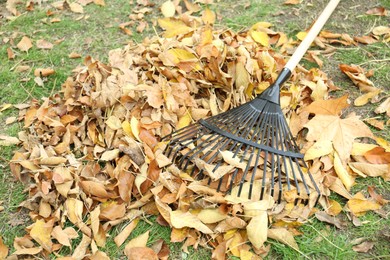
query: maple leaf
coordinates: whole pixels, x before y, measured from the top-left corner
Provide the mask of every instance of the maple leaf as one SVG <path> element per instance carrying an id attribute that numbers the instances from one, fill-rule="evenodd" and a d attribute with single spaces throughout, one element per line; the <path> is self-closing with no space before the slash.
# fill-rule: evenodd
<path id="1" fill-rule="evenodd" d="M 348 99 L 348 95 L 345 95 L 337 99 L 321 100 L 317 100 L 312 103 L 308 106 L 303 108 L 302 111 L 306 111 L 313 114 L 320 115 L 334 115 L 336 116 L 341 114 L 342 110 L 348 107 L 349 107 L 349 105 L 347 101 Z"/>
<path id="2" fill-rule="evenodd" d="M 309 131 L 306 137 L 308 141 L 318 141 L 323 139 L 327 139 L 332 141 L 333 146 L 339 155 L 342 162 L 344 163 L 348 162 L 352 147 L 354 139 L 360 137 L 367 137 L 374 138 L 374 137 L 370 129 L 360 120 L 358 116 L 354 115 L 348 117 L 342 120 L 340 117 L 332 115 L 317 115 L 304 126 L 310 130 Z"/>

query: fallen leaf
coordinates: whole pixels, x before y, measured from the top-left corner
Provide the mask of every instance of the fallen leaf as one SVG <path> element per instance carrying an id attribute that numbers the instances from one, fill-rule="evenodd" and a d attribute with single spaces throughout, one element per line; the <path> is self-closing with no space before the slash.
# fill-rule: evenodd
<path id="1" fill-rule="evenodd" d="M 137 219 L 135 219 L 122 230 L 114 239 L 114 241 L 119 248 L 129 236 L 134 229 L 137 225 L 139 221 L 138 217 Z"/>
<path id="2" fill-rule="evenodd" d="M 323 222 L 325 222 L 333 225 L 340 229 L 343 229 L 347 227 L 347 224 L 338 217 L 334 216 L 332 216 L 323 211 L 318 211 L 320 212 L 316 212 L 315 215 L 317 219 Z"/>
<path id="3" fill-rule="evenodd" d="M 41 40 L 37 40 L 36 45 L 38 49 L 52 49 L 54 45 L 51 43 L 43 39 L 39 39 Z"/>
<path id="4" fill-rule="evenodd" d="M 172 211 L 170 214 L 170 221 L 173 227 L 180 229 L 185 227 L 189 227 L 194 228 L 201 232 L 205 234 L 209 234 L 213 233 L 213 231 L 205 225 L 194 215 L 189 212 L 184 212 L 180 210 L 175 210 L 177 211 Z"/>
<path id="5" fill-rule="evenodd" d="M 172 17 L 174 16 L 176 11 L 174 3 L 172 1 L 168 0 L 169 1 L 165 1 L 161 6 L 161 11 L 164 17 Z"/>
<path id="6" fill-rule="evenodd" d="M 386 113 L 387 116 L 390 117 L 390 97 L 388 97 L 385 101 L 380 104 L 375 110 L 375 113 L 378 114 Z"/>
<path id="7" fill-rule="evenodd" d="M 0 259 L 5 259 L 8 255 L 9 250 L 7 246 L 3 243 L 3 240 L 1 236 L 0 239 Z"/>
<path id="8" fill-rule="evenodd" d="M 266 211 L 260 211 L 257 215 L 250 220 L 248 226 L 247 224 L 246 229 L 249 241 L 251 242 L 254 247 L 258 249 L 262 247 L 264 243 L 267 239 L 268 225 L 268 216 Z"/>
<path id="9" fill-rule="evenodd" d="M 42 246 L 46 251 L 51 252 L 53 244 L 51 240 L 51 233 L 53 229 L 54 221 L 55 220 L 51 220 L 47 222 L 43 220 L 37 220 L 33 225 L 31 230 L 30 232 L 30 236 Z"/>
<path id="10" fill-rule="evenodd" d="M 133 247 L 127 250 L 125 248 L 125 255 L 126 255 L 128 260 L 158 260 L 159 258 L 157 254 L 151 248 L 143 247 Z"/>
<path id="11" fill-rule="evenodd" d="M 285 5 L 294 5 L 302 3 L 301 2 L 301 0 L 288 0 L 283 3 Z"/>
<path id="12" fill-rule="evenodd" d="M 340 179 L 347 190 L 347 191 L 351 191 L 350 190 L 353 185 L 355 181 L 355 178 L 349 174 L 347 170 L 344 167 L 340 157 L 336 150 L 334 154 L 334 159 L 333 164 L 334 162 L 334 168 L 337 175 Z"/>
<path id="13" fill-rule="evenodd" d="M 223 213 L 218 209 L 202 209 L 197 216 L 203 223 L 208 224 L 217 223 L 227 218 L 227 214 Z"/>
<path id="14" fill-rule="evenodd" d="M 167 17 L 169 18 L 158 19 L 158 23 L 165 31 L 163 35 L 164 37 L 169 38 L 179 35 L 188 33 L 193 30 L 192 28 L 187 26 L 183 21 L 177 19 L 171 18 Z"/>
<path id="15" fill-rule="evenodd" d="M 358 116 L 352 116 L 342 119 L 337 116 L 329 115 L 317 115 L 305 125 L 309 130 L 307 137 L 307 141 L 324 140 L 331 140 L 334 148 L 337 152 L 339 156 L 342 163 L 346 163 L 349 159 L 353 144 L 354 139 L 358 137 L 369 137 L 373 138 L 373 135 L 370 129 L 361 121 L 360 121 Z"/>
<path id="16" fill-rule="evenodd" d="M 37 247 L 34 247 L 30 248 L 24 248 L 16 250 L 12 255 L 35 255 L 39 253 L 43 250 L 40 246 L 39 248 Z"/>
<path id="17" fill-rule="evenodd" d="M 202 17 L 201 17 L 203 22 L 206 24 L 214 24 L 216 19 L 216 14 L 211 10 L 207 7 L 206 7 L 202 13 Z"/>
<path id="18" fill-rule="evenodd" d="M 293 235 L 291 232 L 284 228 L 272 228 L 268 230 L 268 237 L 272 239 L 276 240 L 287 245 L 296 250 L 299 251 L 299 249 L 298 245 L 295 240 Z"/>
<path id="19" fill-rule="evenodd" d="M 69 7 L 72 12 L 77 13 L 84 13 L 83 7 L 79 4 L 75 2 L 73 2 L 69 4 Z"/>
<path id="20" fill-rule="evenodd" d="M 17 46 L 21 51 L 25 51 L 26 52 L 31 48 L 33 47 L 31 40 L 26 36 L 23 36 L 19 43 L 18 42 Z"/>
<path id="21" fill-rule="evenodd" d="M 118 149 L 114 149 L 112 150 L 106 151 L 101 155 L 100 160 L 105 161 L 110 161 L 118 157 L 120 152 L 120 150 Z"/>
<path id="22" fill-rule="evenodd" d="M 139 247 L 146 247 L 147 242 L 149 238 L 149 235 L 150 231 L 146 231 L 146 232 L 136 237 L 129 241 L 124 250 L 124 251 L 127 256 L 127 254 L 126 252 L 130 250 L 128 249 Z"/>
<path id="23" fill-rule="evenodd" d="M 373 15 L 381 16 L 385 16 L 387 15 L 387 11 L 384 7 L 378 6 L 380 7 L 375 7 L 366 11 L 366 14 Z"/>
<path id="24" fill-rule="evenodd" d="M 75 249 L 72 255 L 72 258 L 77 260 L 81 260 L 85 258 L 87 250 L 92 241 L 92 239 L 86 235 L 84 233 L 81 241 L 80 241 L 78 245 Z"/>
<path id="25" fill-rule="evenodd" d="M 370 241 L 366 241 L 358 245 L 352 247 L 352 248 L 355 252 L 366 253 L 371 250 L 374 246 L 374 242 Z"/>
<path id="26" fill-rule="evenodd" d="M 81 56 L 81 54 L 74 52 L 72 52 L 67 56 L 72 59 L 80 58 Z"/>
<path id="27" fill-rule="evenodd" d="M 348 100 L 348 95 L 345 95 L 337 99 L 321 100 L 316 100 L 309 105 L 305 107 L 304 107 L 302 111 L 306 111 L 313 114 L 318 115 L 340 115 L 343 110 L 344 109 L 348 107 L 349 107 Z"/>
<path id="28" fill-rule="evenodd" d="M 322 139 L 316 142 L 305 152 L 304 159 L 306 161 L 321 157 L 322 156 L 330 154 L 333 150 L 332 142 L 330 140 L 326 139 Z"/>
<path id="29" fill-rule="evenodd" d="M 39 69 L 35 69 L 34 74 L 37 77 L 45 77 L 49 76 L 56 73 L 55 72 L 52 68 L 37 68 Z"/>
<path id="30" fill-rule="evenodd" d="M 7 55 L 9 60 L 11 60 L 15 58 L 15 55 L 13 51 L 9 46 L 7 49 Z"/>
<path id="31" fill-rule="evenodd" d="M 347 206 L 348 208 L 354 215 L 359 216 L 363 215 L 366 212 L 372 210 L 377 210 L 381 208 L 381 206 L 379 203 L 366 199 L 362 193 L 358 191 L 358 193 L 354 195 L 352 199 L 351 199 L 347 202 Z"/>
<path id="32" fill-rule="evenodd" d="M 364 158 L 368 160 L 367 161 L 373 164 L 386 164 L 390 163 L 390 152 L 386 152 L 386 151 L 384 148 L 380 147 L 376 147 L 364 153 Z"/>

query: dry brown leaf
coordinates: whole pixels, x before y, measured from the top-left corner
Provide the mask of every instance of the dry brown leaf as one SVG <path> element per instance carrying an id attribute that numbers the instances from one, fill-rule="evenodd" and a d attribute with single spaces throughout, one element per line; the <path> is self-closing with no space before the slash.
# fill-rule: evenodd
<path id="1" fill-rule="evenodd" d="M 93 0 L 93 2 L 97 5 L 101 6 L 105 6 L 105 0 Z"/>
<path id="2" fill-rule="evenodd" d="M 145 247 L 133 247 L 127 250 L 125 248 L 125 255 L 127 256 L 128 260 L 158 260 L 159 258 L 157 254 L 151 248 Z"/>
<path id="3" fill-rule="evenodd" d="M 27 36 L 23 36 L 19 43 L 18 42 L 17 46 L 19 50 L 27 52 L 29 49 L 33 47 L 31 40 Z"/>
<path id="4" fill-rule="evenodd" d="M 356 252 L 366 253 L 371 250 L 374 246 L 375 245 L 374 242 L 370 241 L 366 241 L 358 245 L 352 247 L 352 249 Z"/>
<path id="5" fill-rule="evenodd" d="M 134 220 L 123 229 L 114 239 L 114 241 L 119 248 L 130 235 L 131 233 L 137 225 L 139 221 L 138 217 L 137 219 Z"/>
<path id="6" fill-rule="evenodd" d="M 317 100 L 312 103 L 304 108 L 302 111 L 306 111 L 313 114 L 320 115 L 318 114 L 327 115 L 340 115 L 343 110 L 344 109 L 348 107 L 349 107 L 348 100 L 348 95 L 345 95 L 337 99 L 321 100 Z"/>
<path id="7" fill-rule="evenodd" d="M 38 49 L 52 49 L 54 45 L 51 43 L 43 39 L 39 39 L 41 40 L 37 40 L 36 45 Z"/>
<path id="8" fill-rule="evenodd" d="M 390 117 L 390 97 L 388 97 L 385 101 L 380 104 L 375 110 L 375 113 L 378 114 L 386 113 L 387 116 Z"/>
<path id="9" fill-rule="evenodd" d="M 73 2 L 69 4 L 69 7 L 72 12 L 77 13 L 82 13 L 80 14 L 84 13 L 84 11 L 82 5 L 78 4 L 80 3 Z"/>
<path id="10" fill-rule="evenodd" d="M 80 58 L 81 56 L 81 54 L 74 52 L 72 52 L 67 56 L 72 59 Z"/>
<path id="11" fill-rule="evenodd" d="M 39 248 L 37 247 L 33 247 L 31 248 L 22 248 L 15 251 L 12 255 L 18 255 L 16 256 L 23 255 L 35 255 L 39 253 L 43 250 L 40 246 Z"/>
<path id="12" fill-rule="evenodd" d="M 380 147 L 376 147 L 370 150 L 365 153 L 364 154 L 365 159 L 369 162 L 373 164 L 389 164 L 390 162 L 390 152 L 386 152 L 386 151 L 384 148 Z"/>
<path id="13" fill-rule="evenodd" d="M 208 224 L 217 223 L 227 218 L 227 214 L 222 212 L 218 209 L 202 209 L 197 216 L 203 223 Z"/>
<path id="14" fill-rule="evenodd" d="M 316 212 L 315 215 L 317 219 L 323 222 L 325 222 L 333 225 L 340 229 L 343 229 L 347 227 L 347 224 L 338 217 L 334 216 L 332 216 L 323 211 L 318 211 L 320 212 Z"/>
<path id="15" fill-rule="evenodd" d="M 177 19 L 171 18 L 164 18 L 162 19 L 158 19 L 158 23 L 165 31 L 163 36 L 167 38 L 170 38 L 179 35 L 188 33 L 193 30 L 192 28 L 188 26 L 182 21 Z"/>
<path id="16" fill-rule="evenodd" d="M 49 76 L 53 74 L 55 74 L 55 70 L 51 68 L 37 68 L 39 69 L 35 69 L 34 74 L 37 77 L 45 77 Z"/>
<path id="17" fill-rule="evenodd" d="M 203 22 L 206 24 L 214 24 L 216 19 L 216 14 L 211 10 L 207 7 L 206 7 L 202 13 L 202 17 L 201 17 Z"/>
<path id="18" fill-rule="evenodd" d="M 0 239 L 0 259 L 5 259 L 8 255 L 9 250 L 7 246 L 3 243 L 3 240 L 1 236 Z"/>
<path id="19" fill-rule="evenodd" d="M 380 6 L 379 7 L 375 7 L 366 11 L 366 14 L 373 15 L 381 16 L 385 16 L 387 15 L 387 11 L 384 7 Z"/>
<path id="20" fill-rule="evenodd" d="M 129 241 L 124 250 L 124 251 L 127 256 L 127 253 L 130 249 L 135 248 L 142 247 L 146 247 L 147 242 L 149 238 L 149 235 L 150 231 L 148 231 L 136 237 Z"/>
<path id="21" fill-rule="evenodd" d="M 75 249 L 72 255 L 72 258 L 78 260 L 83 260 L 86 255 L 87 250 L 92 241 L 92 239 L 86 235 L 84 233 L 81 241 Z"/>
<path id="22" fill-rule="evenodd" d="M 301 0 L 288 0 L 283 3 L 285 5 L 294 5 L 302 3 L 301 2 Z"/>
<path id="23" fill-rule="evenodd" d="M 344 119 L 339 118 L 338 116 L 328 115 L 317 115 L 305 125 L 309 130 L 307 137 L 307 141 L 313 141 L 320 140 L 324 139 L 332 141 L 334 149 L 337 151 L 341 161 L 344 165 L 349 159 L 350 153 L 351 152 L 354 139 L 358 137 L 369 137 L 373 138 L 373 135 L 370 129 L 356 116 L 350 116 Z"/>
<path id="24" fill-rule="evenodd" d="M 9 46 L 7 49 L 7 55 L 9 60 L 11 60 L 15 58 L 15 54 L 11 48 Z"/>

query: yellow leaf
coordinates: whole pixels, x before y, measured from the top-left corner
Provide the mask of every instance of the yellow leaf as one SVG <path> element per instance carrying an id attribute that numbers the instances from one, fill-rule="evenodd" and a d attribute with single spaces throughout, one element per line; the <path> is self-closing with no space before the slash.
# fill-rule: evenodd
<path id="1" fill-rule="evenodd" d="M 336 216 L 342 211 L 342 207 L 341 206 L 337 201 L 333 200 L 329 200 L 329 206 L 326 210 L 326 211 L 329 215 Z"/>
<path id="2" fill-rule="evenodd" d="M 214 24 L 216 19 L 216 16 L 214 12 L 212 11 L 207 7 L 206 7 L 204 11 L 202 13 L 202 19 L 205 24 Z"/>
<path id="3" fill-rule="evenodd" d="M 296 36 L 299 40 L 303 41 L 304 37 L 305 38 L 307 34 L 307 32 L 303 31 L 301 32 L 299 32 Z"/>
<path id="4" fill-rule="evenodd" d="M 205 225 L 194 215 L 193 215 L 189 212 L 184 212 L 180 210 L 175 210 L 177 211 L 172 211 L 170 214 L 170 220 L 173 227 L 180 229 L 180 228 L 189 227 L 194 228 L 201 232 L 205 234 L 212 234 L 213 232 L 212 230 Z"/>
<path id="5" fill-rule="evenodd" d="M 165 2 L 161 5 L 161 11 L 164 17 L 173 17 L 175 13 L 176 12 L 174 3 L 171 1 L 169 0 Z"/>
<path id="6" fill-rule="evenodd" d="M 368 201 L 360 191 L 359 193 L 355 194 L 352 199 L 350 199 L 347 203 L 347 205 L 349 209 L 354 215 L 359 216 L 363 215 L 366 211 L 375 210 L 381 209 L 381 205 L 379 203 L 369 200 Z"/>
<path id="7" fill-rule="evenodd" d="M 373 144 L 369 144 L 357 142 L 354 142 L 352 147 L 351 154 L 352 155 L 364 155 L 366 152 L 375 148 L 378 147 L 377 145 Z"/>
<path id="8" fill-rule="evenodd" d="M 172 56 L 173 57 L 172 61 L 175 65 L 181 62 L 197 62 L 198 60 L 198 58 L 192 53 L 184 49 L 178 48 L 172 48 L 167 51 L 167 54 Z"/>
<path id="9" fill-rule="evenodd" d="M 197 216 L 203 223 L 208 224 L 216 223 L 221 221 L 227 218 L 227 214 L 222 213 L 219 209 L 202 209 Z"/>
<path id="10" fill-rule="evenodd" d="M 135 138 L 131 129 L 131 124 L 127 121 L 123 121 L 121 125 L 124 132 L 127 136 L 131 136 L 129 137 Z"/>
<path id="11" fill-rule="evenodd" d="M 236 70 L 235 75 L 236 76 L 235 81 L 236 88 L 238 89 L 243 87 L 245 89 L 247 88 L 250 82 L 250 77 L 248 72 L 245 67 L 245 65 L 241 62 L 237 62 L 236 66 Z"/>
<path id="12" fill-rule="evenodd" d="M 378 95 L 381 91 L 379 88 L 378 90 L 369 92 L 362 95 L 355 99 L 354 104 L 356 106 L 362 106 L 368 103 L 370 99 L 371 99 Z"/>
<path id="13" fill-rule="evenodd" d="M 268 222 L 268 216 L 266 211 L 260 211 L 258 215 L 252 218 L 246 228 L 249 241 L 251 242 L 253 246 L 257 249 L 261 248 L 266 240 L 267 240 Z"/>
<path id="14" fill-rule="evenodd" d="M 192 28 L 187 26 L 183 21 L 177 19 L 169 18 L 161 18 L 163 19 L 158 19 L 158 23 L 162 29 L 163 28 L 165 32 L 162 37 L 169 38 L 179 35 L 186 34 L 192 31 L 193 30 Z"/>
<path id="15" fill-rule="evenodd" d="M 30 236 L 36 241 L 46 250 L 50 253 L 52 251 L 52 247 L 51 234 L 53 228 L 54 220 L 50 220 L 49 222 L 45 222 L 44 220 L 40 219 L 35 222 L 30 232 Z"/>
<path id="16" fill-rule="evenodd" d="M 270 208 L 274 205 L 274 201 L 273 199 L 267 200 L 264 199 L 264 200 L 253 201 L 245 202 L 243 204 L 245 216 L 250 217 L 254 217 L 260 214 Z"/>
<path id="17" fill-rule="evenodd" d="M 285 244 L 289 246 L 298 251 L 299 251 L 299 249 L 298 245 L 295 240 L 293 234 L 286 229 L 284 228 L 275 228 L 273 229 L 269 229 L 268 232 L 268 237 L 272 239 L 276 240 Z"/>
<path id="18" fill-rule="evenodd" d="M 349 191 L 351 187 L 352 187 L 354 183 L 354 179 L 347 171 L 344 167 L 339 156 L 337 152 L 335 150 L 334 157 L 334 166 L 336 173 L 344 185 L 347 190 Z"/>
<path id="19" fill-rule="evenodd" d="M 253 39 L 254 40 L 258 43 L 265 47 L 269 47 L 269 37 L 267 33 L 260 31 L 251 31 L 251 34 L 250 34 Z"/>
<path id="20" fill-rule="evenodd" d="M 263 28 L 268 28 L 272 26 L 272 24 L 268 22 L 257 22 L 256 24 L 252 25 L 252 26 L 250 30 L 261 30 Z"/>
<path id="21" fill-rule="evenodd" d="M 191 115 L 187 109 L 185 113 L 182 117 L 181 116 L 177 124 L 177 127 L 175 128 L 179 129 L 187 126 L 191 123 L 192 119 Z"/>
<path id="22" fill-rule="evenodd" d="M 136 117 L 132 117 L 130 121 L 131 129 L 131 131 L 133 135 L 137 140 L 141 142 L 140 137 L 139 139 L 140 129 L 140 124 L 137 118 Z"/>
<path id="23" fill-rule="evenodd" d="M 321 157 L 322 156 L 330 154 L 333 150 L 332 142 L 330 140 L 326 139 L 321 139 L 313 144 L 306 152 L 304 158 L 306 161 Z"/>
<path id="24" fill-rule="evenodd" d="M 385 176 L 389 171 L 389 164 L 375 164 L 360 162 L 353 162 L 349 163 L 349 165 L 352 170 L 363 177 L 369 176 L 372 177 Z"/>

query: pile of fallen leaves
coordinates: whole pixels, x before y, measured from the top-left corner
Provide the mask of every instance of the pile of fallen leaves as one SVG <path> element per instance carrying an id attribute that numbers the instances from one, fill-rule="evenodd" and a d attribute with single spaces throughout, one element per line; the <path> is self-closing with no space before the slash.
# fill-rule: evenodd
<path id="1" fill-rule="evenodd" d="M 275 239 L 299 251 L 294 236 L 303 235 L 297 228 L 313 217 L 342 229 L 345 224 L 340 216 L 345 214 L 357 225 L 361 225 L 358 218 L 370 209 L 384 215 L 380 208 L 387 202 L 370 187 L 368 198 L 360 192 L 353 194 L 349 192 L 357 177 L 380 177 L 390 181 L 390 144 L 385 140 L 374 136 L 368 127 L 354 114 L 344 115 L 342 110 L 349 106 L 347 95 L 334 100 L 329 93 L 338 90 L 325 73 L 316 68 L 309 70 L 299 66 L 281 92 L 281 105 L 313 175 L 323 195 L 319 202 L 323 209 L 315 208 L 313 203 L 296 205 L 286 197 L 281 204 L 275 204 L 272 197 L 259 201 L 242 198 L 227 197 L 176 168 L 163 153 L 166 143 L 160 141 L 162 137 L 199 119 L 218 114 L 248 101 L 268 87 L 275 79 L 298 42 L 288 38 L 284 33 L 273 31 L 271 23 L 258 22 L 245 32 L 237 33 L 230 30 L 214 30 L 215 14 L 206 7 L 198 17 L 199 6 L 186 1 L 180 8 L 169 0 L 162 7 L 164 17 L 157 22 L 164 31 L 163 37 L 146 38 L 142 43 L 110 51 L 108 65 L 87 57 L 75 76 L 67 79 L 60 92 L 40 101 L 34 100 L 28 105 L 20 106 L 19 120 L 24 121 L 24 130 L 19 133 L 21 148 L 14 154 L 10 166 L 15 177 L 24 182 L 28 191 L 28 198 L 21 206 L 28 209 L 33 224 L 26 228 L 27 234 L 14 240 L 15 256 L 30 255 L 47 257 L 51 254 L 61 258 L 60 248 L 70 247 L 73 259 L 103 259 L 109 257 L 103 252 L 110 229 L 119 224 L 127 224 L 113 240 L 119 246 L 123 245 L 143 215 L 157 215 L 157 223 L 172 227 L 171 242 L 184 242 L 182 248 L 204 246 L 212 249 L 213 258 L 224 259 L 229 254 L 246 259 L 258 259 L 267 255 L 270 246 L 266 239 Z M 149 231 L 127 242 L 123 253 L 130 259 L 168 259 L 169 247 L 161 240 L 150 248 L 146 247 Z M 382 101 L 381 91 L 367 79 L 368 74 L 358 66 L 341 65 L 341 69 L 366 93 L 357 104 L 375 97 L 378 102 Z M 329 42 L 339 37 L 342 45 L 346 41 L 357 44 L 351 37 L 339 35 L 327 37 L 324 31 L 316 41 L 318 48 L 330 48 Z M 345 198 L 345 206 L 328 198 L 332 191 Z M 389 113 L 390 102 L 388 97 L 378 108 L 378 113 Z M 73 249 L 72 240 L 82 236 L 81 242 Z"/>

